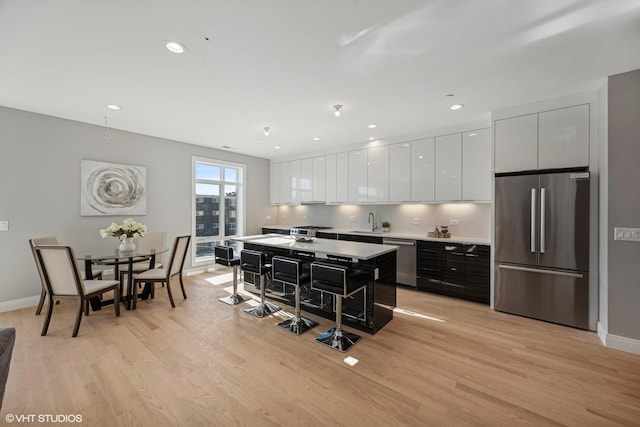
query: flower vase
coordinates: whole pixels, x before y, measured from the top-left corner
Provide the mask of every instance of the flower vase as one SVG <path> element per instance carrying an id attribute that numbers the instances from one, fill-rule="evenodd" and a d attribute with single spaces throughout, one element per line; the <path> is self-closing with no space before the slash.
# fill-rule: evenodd
<path id="1" fill-rule="evenodd" d="M 135 251 L 135 245 L 134 240 L 131 236 L 131 238 L 126 238 L 121 241 L 119 246 L 118 248 L 120 252 L 131 252 Z"/>

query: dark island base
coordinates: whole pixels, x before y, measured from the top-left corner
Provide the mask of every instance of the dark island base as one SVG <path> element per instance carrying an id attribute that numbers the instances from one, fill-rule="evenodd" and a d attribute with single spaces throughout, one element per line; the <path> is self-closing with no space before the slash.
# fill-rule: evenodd
<path id="1" fill-rule="evenodd" d="M 369 333 L 374 334 L 390 321 L 393 317 L 393 310 L 396 306 L 396 252 L 392 252 L 367 260 L 360 260 L 353 262 L 346 260 L 328 260 L 341 264 L 350 263 L 351 267 L 365 272 L 370 278 L 364 291 L 344 299 L 343 308 L 343 325 Z M 301 310 L 329 319 L 335 320 L 335 304 L 333 296 L 313 289 L 308 284 L 301 287 Z M 265 280 L 266 287 L 265 296 L 293 307 L 295 303 L 294 287 L 277 281 L 272 281 L 269 274 Z M 275 255 L 294 256 L 299 255 L 289 250 L 246 243 L 245 249 L 257 250 L 266 253 L 268 261 Z M 243 271 L 244 289 L 250 292 L 259 294 L 259 281 L 257 276 Z M 327 258 L 317 258 L 326 262 Z"/>

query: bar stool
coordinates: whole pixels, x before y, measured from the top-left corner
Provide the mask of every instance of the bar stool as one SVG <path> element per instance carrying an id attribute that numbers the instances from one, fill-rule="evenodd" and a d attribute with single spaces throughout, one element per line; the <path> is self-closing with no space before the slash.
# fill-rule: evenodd
<path id="1" fill-rule="evenodd" d="M 260 295 L 261 301 L 259 305 L 257 306 L 245 309 L 245 312 L 261 318 L 280 310 L 279 307 L 265 300 L 265 275 L 271 270 L 271 265 L 266 263 L 266 258 L 264 253 L 258 251 L 248 250 L 241 250 L 241 270 L 247 272 L 259 275 L 260 285 Z"/>
<path id="2" fill-rule="evenodd" d="M 278 324 L 278 326 L 295 334 L 299 335 L 319 324 L 317 321 L 300 316 L 301 292 L 300 286 L 302 282 L 310 282 L 310 274 L 303 271 L 303 260 L 279 256 L 274 256 L 272 259 L 272 275 L 273 279 L 295 287 L 295 313 L 294 317 Z"/>
<path id="3" fill-rule="evenodd" d="M 359 274 L 351 274 L 351 268 L 347 266 L 313 262 L 311 265 L 311 280 L 312 288 L 335 295 L 336 301 L 336 326 L 335 330 L 330 330 L 316 339 L 320 343 L 340 351 L 345 352 L 361 338 L 359 335 L 342 330 L 342 312 L 343 298 L 350 296 L 365 288 L 367 284 L 367 278 Z"/>
<path id="4" fill-rule="evenodd" d="M 237 292 L 238 276 L 238 267 L 240 266 L 241 258 L 234 256 L 232 247 L 224 246 L 215 246 L 215 262 L 218 264 L 233 268 L 233 294 L 227 297 L 219 298 L 220 301 L 230 305 L 235 305 L 250 299 L 250 297 Z"/>

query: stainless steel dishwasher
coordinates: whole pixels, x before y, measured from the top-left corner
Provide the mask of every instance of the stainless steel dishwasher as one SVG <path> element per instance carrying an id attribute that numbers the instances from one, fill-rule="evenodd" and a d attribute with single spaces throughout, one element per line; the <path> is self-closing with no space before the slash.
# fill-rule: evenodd
<path id="1" fill-rule="evenodd" d="M 416 278 L 417 273 L 416 268 L 416 241 L 413 240 L 390 238 L 383 239 L 383 244 L 394 245 L 400 247 L 397 251 L 397 283 L 413 287 L 417 287 Z"/>

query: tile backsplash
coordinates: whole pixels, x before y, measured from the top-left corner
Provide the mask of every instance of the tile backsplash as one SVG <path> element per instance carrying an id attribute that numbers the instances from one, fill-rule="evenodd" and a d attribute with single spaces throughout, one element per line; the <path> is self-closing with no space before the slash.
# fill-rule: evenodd
<path id="1" fill-rule="evenodd" d="M 366 229 L 370 227 L 367 221 L 369 212 L 373 212 L 378 226 L 384 221 L 388 221 L 391 225 L 391 231 L 405 233 L 426 234 L 437 226 L 449 225 L 450 234 L 460 236 L 489 238 L 491 233 L 491 203 L 446 203 L 444 204 L 413 204 L 391 205 L 317 205 L 283 206 L 278 207 L 276 216 L 265 222 L 265 225 L 281 224 L 286 225 L 314 225 L 357 230 Z M 457 221 L 459 225 L 450 225 L 452 220 Z"/>

